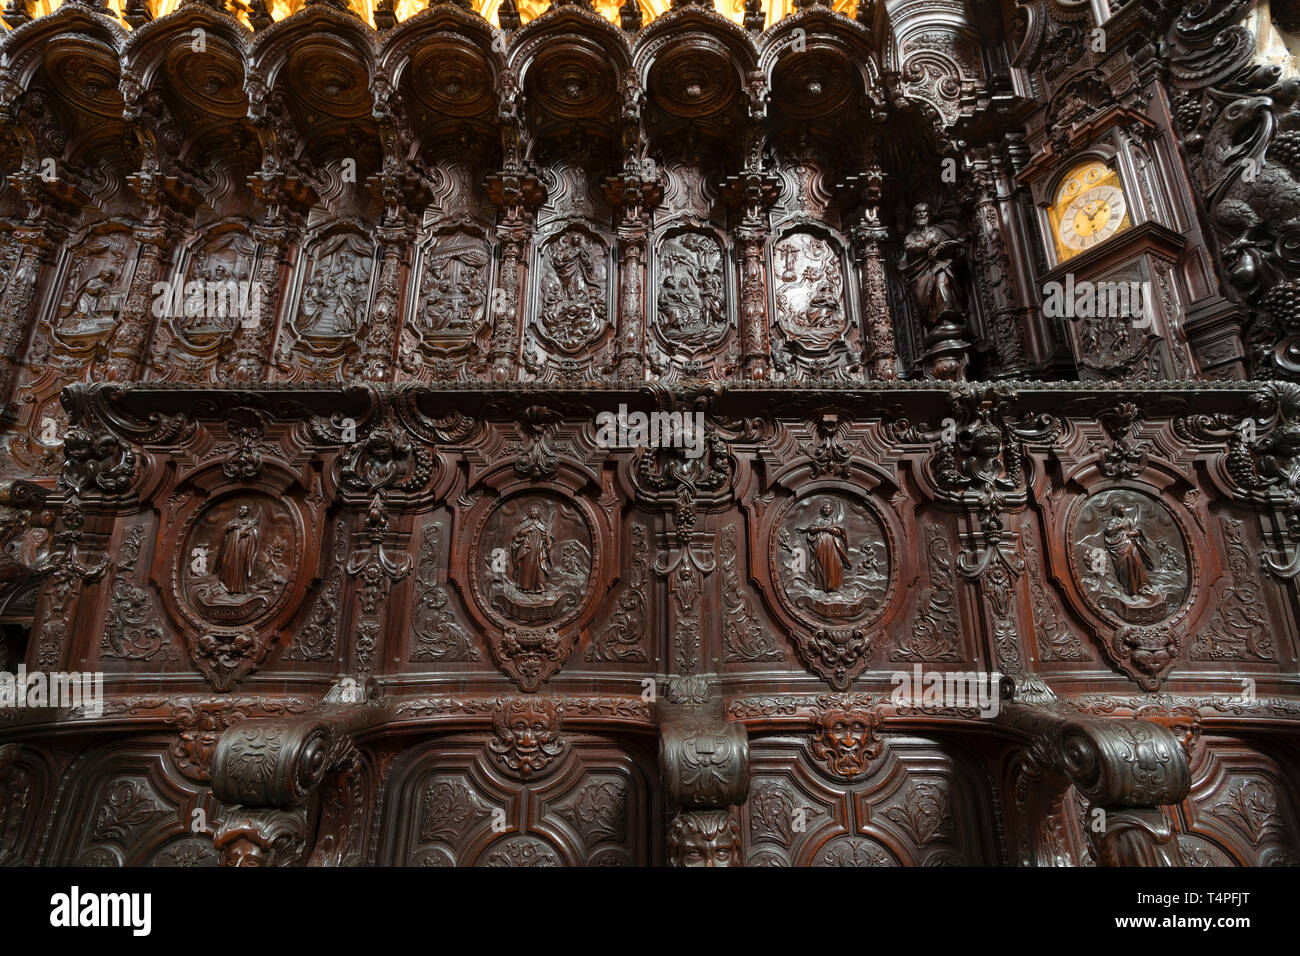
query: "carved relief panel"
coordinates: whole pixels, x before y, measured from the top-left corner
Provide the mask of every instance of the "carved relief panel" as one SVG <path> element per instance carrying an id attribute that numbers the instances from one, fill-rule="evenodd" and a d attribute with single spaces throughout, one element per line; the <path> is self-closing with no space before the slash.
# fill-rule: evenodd
<path id="1" fill-rule="evenodd" d="M 733 287 L 730 264 L 722 240 L 714 233 L 706 229 L 684 228 L 662 232 L 656 242 L 650 286 L 651 367 L 661 375 L 671 377 L 672 372 L 687 377 L 727 376 L 738 360 L 733 304 L 729 290 Z"/>
<path id="2" fill-rule="evenodd" d="M 1104 624 L 1099 634 L 1110 659 L 1147 689 L 1155 689 L 1181 654 L 1189 601 L 1198 579 L 1196 552 L 1189 548 L 1181 522 L 1166 505 L 1149 494 L 1118 487 L 1077 501 L 1068 520 L 1068 548 L 1072 578 L 1088 607 Z"/>
<path id="3" fill-rule="evenodd" d="M 298 612 L 316 569 L 306 556 L 319 553 L 322 500 L 301 500 L 291 492 L 293 479 L 278 468 L 262 467 L 255 482 L 232 484 L 211 467 L 187 479 L 188 487 L 172 497 L 150 574 L 162 591 L 164 605 L 185 636 L 191 663 L 217 691 L 229 690 L 264 661 L 273 643 L 283 638 L 283 629 Z"/>
<path id="4" fill-rule="evenodd" d="M 491 331 L 489 291 L 495 287 L 492 247 L 485 233 L 475 225 L 459 224 L 436 229 L 417 254 L 415 274 L 418 278 L 408 309 L 400 346 L 399 361 L 405 371 L 437 381 L 463 380 L 466 367 L 486 350 Z"/>
<path id="5" fill-rule="evenodd" d="M 469 548 L 453 553 L 452 573 L 472 595 L 469 610 L 485 629 L 489 647 L 498 666 L 525 691 L 532 691 L 561 668 L 573 650 L 580 630 L 599 609 L 595 596 L 612 573 L 613 555 L 606 559 L 602 543 L 611 539 L 604 512 L 591 507 L 585 500 L 555 491 L 535 491 L 518 485 L 497 499 L 481 501 L 468 516 Z"/>
<path id="6" fill-rule="evenodd" d="M 138 244 L 125 226 L 111 223 L 91 229 L 68 253 L 61 283 L 47 301 L 46 312 L 37 321 L 27 353 L 26 369 L 20 371 L 14 398 L 18 420 L 7 446 L 14 459 L 36 476 L 51 475 L 57 471 L 67 419 L 57 394 L 68 383 L 90 379 L 108 358 L 108 350 L 130 289 Z"/>
<path id="7" fill-rule="evenodd" d="M 306 244 L 299 267 L 295 272 L 296 286 L 285 311 L 275 360 L 281 371 L 312 380 L 330 380 L 337 376 L 364 339 L 367 331 L 375 261 L 375 245 L 366 233 L 344 226 L 325 232 Z"/>
<path id="8" fill-rule="evenodd" d="M 787 378 L 819 378 L 852 371 L 859 367 L 862 347 L 860 330 L 854 320 L 852 283 L 846 281 L 843 247 L 837 240 L 817 232 L 800 230 L 787 233 L 772 245 L 770 267 L 773 365 L 778 374 Z"/>
<path id="9" fill-rule="evenodd" d="M 258 321 L 258 303 L 253 283 L 257 249 L 256 241 L 240 227 L 215 229 L 189 252 L 170 287 L 155 298 L 153 310 L 158 321 L 153 340 L 150 377 L 190 382 L 212 381 L 216 367 L 229 350 L 239 325 Z"/>
<path id="10" fill-rule="evenodd" d="M 31 359 L 34 364 L 49 362 L 68 381 L 83 377 L 92 362 L 105 357 L 107 344 L 125 302 L 130 283 L 135 244 L 128 231 L 120 229 L 90 233 L 72 250 L 60 292 L 51 316 L 38 327 L 38 341 L 33 344 Z"/>
<path id="11" fill-rule="evenodd" d="M 532 247 L 523 352 L 523 364 L 532 377 L 542 381 L 602 377 L 613 367 L 612 344 L 617 304 L 615 281 L 618 273 L 612 235 L 604 224 L 612 218 L 609 208 L 593 187 L 592 145 L 579 140 L 572 145 L 576 155 L 566 156 L 546 171 L 547 201 L 538 212 L 538 224 Z"/>
<path id="12" fill-rule="evenodd" d="M 500 698 L 493 709 L 494 729 L 490 736 L 466 735 L 440 738 L 436 747 L 424 747 L 392 770 L 387 784 L 390 794 L 380 865 L 524 867 L 653 865 L 660 860 L 660 841 L 652 834 L 662 811 L 657 793 L 655 768 L 648 754 L 599 737 L 564 732 L 553 698 Z"/>
<path id="13" fill-rule="evenodd" d="M 829 682 L 836 690 L 844 690 L 872 661 L 886 615 L 899 613 L 896 600 L 898 521 L 890 512 L 889 517 L 858 489 L 835 481 L 805 485 L 800 493 L 762 512 L 753 554 L 766 556 L 752 570 L 775 600 L 774 611 L 792 640 L 805 667 Z"/>

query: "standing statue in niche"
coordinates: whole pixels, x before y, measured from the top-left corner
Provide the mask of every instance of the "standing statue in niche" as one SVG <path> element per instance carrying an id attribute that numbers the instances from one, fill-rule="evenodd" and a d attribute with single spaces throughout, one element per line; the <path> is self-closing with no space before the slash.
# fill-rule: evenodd
<path id="1" fill-rule="evenodd" d="M 963 243 L 942 227 L 931 223 L 930 206 L 919 202 L 912 210 L 913 228 L 904 238 L 904 254 L 899 263 L 926 334 L 924 341 L 928 377 L 944 380 L 959 380 L 963 378 L 968 360 L 964 324 L 964 301 L 958 275 L 959 264 L 965 255 Z"/>
<path id="2" fill-rule="evenodd" d="M 541 517 L 539 508 L 534 506 L 529 509 L 527 516 L 515 531 L 511 544 L 511 556 L 515 572 L 515 582 L 520 591 L 527 593 L 540 593 L 546 590 L 547 578 L 551 569 L 550 552 L 554 542 L 549 529 Z"/>
<path id="3" fill-rule="evenodd" d="M 808 564 L 817 588 L 828 593 L 838 590 L 843 584 L 845 570 L 851 568 L 846 531 L 833 519 L 833 506 L 829 501 L 821 504 L 819 516 L 809 525 L 798 530 L 808 538 L 809 554 Z"/>
<path id="4" fill-rule="evenodd" d="M 258 544 L 260 516 L 246 504 L 241 504 L 236 515 L 226 525 L 215 569 L 220 583 L 227 592 L 233 595 L 245 594 L 252 579 Z"/>

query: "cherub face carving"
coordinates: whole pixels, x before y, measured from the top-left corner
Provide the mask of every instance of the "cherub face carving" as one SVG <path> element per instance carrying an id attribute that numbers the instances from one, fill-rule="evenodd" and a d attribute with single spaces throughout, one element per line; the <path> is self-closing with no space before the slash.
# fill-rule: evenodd
<path id="1" fill-rule="evenodd" d="M 669 827 L 668 840 L 670 862 L 674 867 L 738 867 L 742 865 L 742 846 L 739 828 L 734 818 L 725 810 L 705 810 L 701 811 L 683 811 L 675 817 Z"/>

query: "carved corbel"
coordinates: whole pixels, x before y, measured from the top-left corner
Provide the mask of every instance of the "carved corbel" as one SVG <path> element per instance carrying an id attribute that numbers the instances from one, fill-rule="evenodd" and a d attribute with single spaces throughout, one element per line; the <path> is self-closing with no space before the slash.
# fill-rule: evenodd
<path id="1" fill-rule="evenodd" d="M 998 719 L 1030 734 L 1031 743 L 1021 761 L 1015 786 L 1016 809 L 1027 816 L 1056 813 L 1067 785 L 1072 785 L 1087 802 L 1084 821 L 1093 858 L 1102 866 L 1183 866 L 1174 830 L 1162 807 L 1181 803 L 1189 794 L 1191 777 L 1187 750 L 1173 729 L 1146 719 L 1105 719 L 1083 716 L 1058 703 L 1044 687 L 1034 704 L 1020 699 L 1004 703 Z"/>
<path id="2" fill-rule="evenodd" d="M 385 719 L 386 709 L 373 703 L 325 705 L 314 714 L 305 717 L 243 720 L 227 728 L 218 740 L 211 763 L 211 786 L 215 798 L 233 807 L 216 828 L 213 839 L 224 866 L 291 866 L 301 862 L 310 845 L 306 825 L 310 799 L 317 796 L 326 778 L 341 786 L 348 786 L 348 777 L 358 768 L 353 734 Z"/>
<path id="3" fill-rule="evenodd" d="M 726 721 L 720 698 L 714 697 L 707 677 L 673 677 L 660 710 L 660 765 L 669 802 L 676 811 L 668 830 L 669 859 L 673 866 L 742 866 L 739 827 L 727 808 L 745 802 L 749 787 L 749 759 L 747 731 L 742 723 Z"/>

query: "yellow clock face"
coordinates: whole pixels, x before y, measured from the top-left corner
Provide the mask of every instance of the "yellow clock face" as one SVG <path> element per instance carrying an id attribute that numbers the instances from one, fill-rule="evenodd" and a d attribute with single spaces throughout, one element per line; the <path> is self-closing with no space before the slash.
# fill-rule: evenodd
<path id="1" fill-rule="evenodd" d="M 1064 179 L 1049 210 L 1049 214 L 1058 261 L 1064 261 L 1105 241 L 1131 225 L 1122 184 L 1117 173 L 1102 163 L 1093 161 L 1073 169 Z"/>

